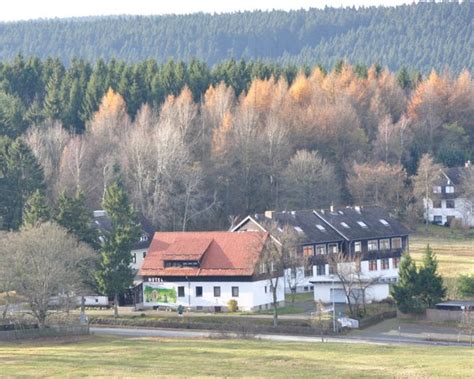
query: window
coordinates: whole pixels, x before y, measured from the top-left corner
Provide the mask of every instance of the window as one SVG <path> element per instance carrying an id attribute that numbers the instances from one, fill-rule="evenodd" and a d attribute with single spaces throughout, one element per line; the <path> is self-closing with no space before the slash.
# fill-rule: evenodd
<path id="1" fill-rule="evenodd" d="M 391 225 L 384 219 L 383 219 L 378 220 L 385 226 L 387 226 L 387 227 Z"/>
<path id="2" fill-rule="evenodd" d="M 220 297 L 221 295 L 221 287 L 217 286 L 216 285 L 213 289 L 214 295 L 214 297 Z"/>
<path id="3" fill-rule="evenodd" d="M 263 274 L 266 272 L 266 266 L 264 262 L 261 262 L 260 265 L 260 273 Z"/>
<path id="4" fill-rule="evenodd" d="M 367 228 L 368 228 L 367 224 L 366 224 L 362 221 L 357 221 L 357 222 L 361 227 L 366 229 Z"/>
<path id="5" fill-rule="evenodd" d="M 324 276 L 325 274 L 325 265 L 318 265 L 316 266 L 317 276 Z"/>
<path id="6" fill-rule="evenodd" d="M 370 260 L 369 263 L 369 271 L 377 271 L 377 260 Z"/>
<path id="7" fill-rule="evenodd" d="M 184 297 L 185 295 L 185 291 L 184 286 L 178 286 L 178 297 Z"/>
<path id="8" fill-rule="evenodd" d="M 333 275 L 336 274 L 336 268 L 334 264 L 329 264 L 329 275 Z"/>
<path id="9" fill-rule="evenodd" d="M 136 263 L 136 253 L 133 253 L 132 256 L 132 263 Z"/>
<path id="10" fill-rule="evenodd" d="M 354 252 L 359 253 L 357 252 L 361 252 L 362 248 L 361 250 L 361 241 L 357 241 L 355 242 L 354 243 Z"/>
<path id="11" fill-rule="evenodd" d="M 446 200 L 446 208 L 455 208 L 455 201 L 453 200 Z"/>
<path id="12" fill-rule="evenodd" d="M 388 270 L 389 268 L 389 259 L 387 258 L 383 258 L 381 261 L 382 270 Z"/>
<path id="13" fill-rule="evenodd" d="M 442 216 L 440 215 L 435 215 L 434 218 L 434 223 L 436 224 L 440 224 L 438 225 L 442 224 Z"/>
<path id="14" fill-rule="evenodd" d="M 433 193 L 439 193 L 437 194 L 441 193 L 441 186 L 433 186 Z"/>
<path id="15" fill-rule="evenodd" d="M 294 230 L 299 233 L 303 233 L 303 231 L 301 227 L 297 226 L 296 227 L 295 225 Z"/>
<path id="16" fill-rule="evenodd" d="M 264 287 L 264 292 L 267 293 L 267 286 Z"/>
<path id="17" fill-rule="evenodd" d="M 145 252 L 143 252 L 143 258 L 145 258 L 147 253 Z"/>
<path id="18" fill-rule="evenodd" d="M 342 224 L 340 225 L 347 229 L 351 229 L 350 228 L 348 224 L 344 222 L 339 223 Z"/>
<path id="19" fill-rule="evenodd" d="M 433 200 L 432 199 L 433 208 L 438 209 L 442 207 L 442 205 L 440 204 L 442 204 L 441 200 L 435 200 L 437 199 Z"/>
<path id="20" fill-rule="evenodd" d="M 378 241 L 376 240 L 369 240 L 368 243 L 368 251 L 377 251 L 378 249 Z"/>
<path id="21" fill-rule="evenodd" d="M 239 297 L 239 287 L 237 286 L 233 286 L 232 289 L 232 297 Z"/>
<path id="22" fill-rule="evenodd" d="M 390 250 L 390 240 L 388 239 L 381 239 L 380 242 L 380 250 Z"/>
<path id="23" fill-rule="evenodd" d="M 325 255 L 326 253 L 326 245 L 316 245 L 316 255 Z"/>
<path id="24" fill-rule="evenodd" d="M 329 244 L 328 247 L 329 253 L 332 254 L 336 254 L 338 251 L 338 244 Z"/>
<path id="25" fill-rule="evenodd" d="M 196 297 L 202 297 L 203 295 L 203 287 L 201 286 L 196 286 L 195 290 L 196 292 Z"/>
<path id="26" fill-rule="evenodd" d="M 402 247 L 402 242 L 400 237 L 396 238 L 392 238 L 391 242 L 392 244 L 392 249 L 401 249 Z"/>
<path id="27" fill-rule="evenodd" d="M 314 247 L 311 245 L 307 246 L 303 246 L 303 253 L 304 257 L 310 257 L 314 255 Z"/>
<path id="28" fill-rule="evenodd" d="M 446 193 L 454 193 L 454 187 L 452 186 L 446 186 L 445 189 Z"/>
<path id="29" fill-rule="evenodd" d="M 393 267 L 394 269 L 398 268 L 400 260 L 398 257 L 394 257 L 393 259 L 392 257 L 392 261 Z"/>
<path id="30" fill-rule="evenodd" d="M 316 226 L 319 230 L 324 232 L 326 231 L 325 227 L 319 224 L 316 224 Z"/>
<path id="31" fill-rule="evenodd" d="M 305 268 L 305 276 L 308 277 L 313 276 L 313 265 L 307 265 Z"/>

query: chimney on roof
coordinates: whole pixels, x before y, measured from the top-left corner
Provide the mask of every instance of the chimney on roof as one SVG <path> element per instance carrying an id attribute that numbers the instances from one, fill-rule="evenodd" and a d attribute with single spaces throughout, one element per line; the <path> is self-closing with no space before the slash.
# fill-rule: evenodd
<path id="1" fill-rule="evenodd" d="M 267 210 L 264 212 L 265 218 L 272 219 L 273 219 L 274 211 L 268 210 Z"/>
<path id="2" fill-rule="evenodd" d="M 361 212 L 361 207 L 359 206 L 354 206 L 354 210 L 358 213 L 360 214 Z"/>
<path id="3" fill-rule="evenodd" d="M 470 168 L 471 166 L 471 161 L 469 160 L 468 159 L 466 163 L 465 161 L 465 168 Z"/>

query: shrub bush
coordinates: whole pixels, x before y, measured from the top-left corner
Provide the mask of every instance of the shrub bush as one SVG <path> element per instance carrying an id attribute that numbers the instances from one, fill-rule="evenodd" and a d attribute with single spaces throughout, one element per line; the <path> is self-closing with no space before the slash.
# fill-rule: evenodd
<path id="1" fill-rule="evenodd" d="M 238 304 L 236 300 L 234 299 L 232 299 L 228 301 L 227 305 L 230 312 L 236 312 L 238 309 Z"/>

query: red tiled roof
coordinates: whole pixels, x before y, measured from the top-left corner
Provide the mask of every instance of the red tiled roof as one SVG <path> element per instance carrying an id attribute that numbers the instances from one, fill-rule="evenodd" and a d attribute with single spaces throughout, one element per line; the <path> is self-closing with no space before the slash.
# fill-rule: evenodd
<path id="1" fill-rule="evenodd" d="M 212 232 L 156 232 L 154 236 L 139 274 L 145 276 L 252 276 L 264 244 L 269 234 L 265 232 L 217 232 Z M 164 260 L 200 260 L 200 268 L 189 267 L 185 268 L 170 267 L 164 268 Z"/>

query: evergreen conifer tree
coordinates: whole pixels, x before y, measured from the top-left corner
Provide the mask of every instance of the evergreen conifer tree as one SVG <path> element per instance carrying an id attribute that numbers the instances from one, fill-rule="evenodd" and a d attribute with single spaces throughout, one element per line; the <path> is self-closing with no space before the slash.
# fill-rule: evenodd
<path id="1" fill-rule="evenodd" d="M 35 227 L 49 220 L 50 218 L 50 210 L 45 197 L 41 191 L 37 189 L 28 199 L 25 204 L 23 211 L 23 225 L 29 227 Z"/>
<path id="2" fill-rule="evenodd" d="M 100 290 L 110 296 L 114 296 L 114 313 L 117 318 L 118 315 L 118 299 L 120 294 L 130 287 L 133 281 L 134 273 L 130 266 L 131 260 L 131 252 L 133 245 L 140 239 L 140 227 L 136 220 L 135 213 L 123 188 L 118 183 L 114 183 L 107 188 L 102 205 L 111 221 L 111 227 L 109 231 L 101 231 L 102 240 L 100 249 L 101 255 L 98 269 L 96 277 Z"/>
<path id="3" fill-rule="evenodd" d="M 421 291 L 421 298 L 426 307 L 432 307 L 446 296 L 446 289 L 443 284 L 443 279 L 437 272 L 438 263 L 435 255 L 428 243 L 425 249 L 422 266 L 419 270 L 419 279 Z"/>
<path id="4" fill-rule="evenodd" d="M 395 301 L 399 310 L 404 313 L 418 312 L 423 309 L 420 297 L 420 282 L 417 268 L 414 262 L 408 253 L 407 253 L 402 256 L 399 268 L 399 275 L 398 282 L 392 287 L 391 294 Z"/>
<path id="5" fill-rule="evenodd" d="M 82 192 L 78 192 L 74 197 L 70 197 L 63 193 L 59 196 L 55 219 L 58 224 L 62 226 L 70 232 L 76 235 L 78 239 L 88 244 L 92 247 L 97 249 L 99 248 L 98 235 L 97 229 L 93 225 L 92 213 L 87 208 L 85 205 L 85 196 Z"/>
<path id="6" fill-rule="evenodd" d="M 61 119 L 63 104 L 61 93 L 61 76 L 60 67 L 54 69 L 53 73 L 46 86 L 46 95 L 44 101 L 44 113 L 45 117 L 55 120 L 59 120 Z"/>
<path id="7" fill-rule="evenodd" d="M 12 140 L 7 137 L 0 137 L 0 228 L 8 230 L 17 229 L 22 223 L 22 215 L 25 202 L 36 190 L 42 191 L 45 187 L 43 171 L 36 159 L 30 150 L 20 139 Z"/>

